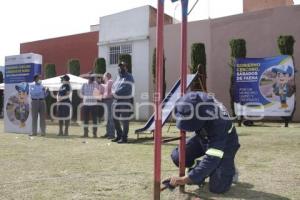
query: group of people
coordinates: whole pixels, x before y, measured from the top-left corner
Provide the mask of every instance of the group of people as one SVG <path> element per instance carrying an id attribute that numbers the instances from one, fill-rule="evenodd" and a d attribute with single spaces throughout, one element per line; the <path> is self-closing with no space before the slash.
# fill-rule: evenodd
<path id="1" fill-rule="evenodd" d="M 89 74 L 88 82 L 83 85 L 79 93 L 82 99 L 83 136 L 84 137 L 89 137 L 89 120 L 91 115 L 92 121 L 92 133 L 94 138 L 97 138 L 98 123 L 98 119 L 106 115 L 107 122 L 106 127 L 106 132 L 102 137 L 110 139 L 114 142 L 121 143 L 127 143 L 130 119 L 133 113 L 133 100 L 132 87 L 134 80 L 132 76 L 128 71 L 127 63 L 121 62 L 118 69 L 118 77 L 114 82 L 111 74 L 107 72 L 102 77 L 94 74 Z M 56 96 L 57 102 L 56 104 L 57 110 L 56 114 L 59 120 L 59 127 L 58 136 L 69 136 L 69 130 L 70 120 L 72 117 L 72 107 L 71 100 L 72 88 L 70 84 L 70 78 L 67 74 L 61 77 L 61 83 L 62 83 Z M 46 111 L 46 103 L 45 99 L 50 91 L 41 84 L 40 75 L 34 75 L 34 83 L 30 85 L 30 90 L 29 90 L 32 100 L 32 137 L 37 135 L 37 120 L 39 114 L 40 120 L 40 125 L 41 135 L 45 137 L 46 129 L 45 117 Z"/>
<path id="2" fill-rule="evenodd" d="M 181 185 L 189 184 L 202 185 L 209 176 L 209 190 L 214 193 L 224 193 L 229 190 L 233 182 L 237 181 L 237 171 L 234 160 L 237 152 L 240 146 L 236 130 L 225 107 L 212 96 L 203 92 L 190 92 L 179 99 L 175 105 L 176 125 L 179 129 L 186 131 L 196 133 L 186 142 L 185 157 L 185 164 L 188 169 L 187 175 L 182 177 L 174 176 L 162 182 L 171 188 Z M 134 82 L 132 75 L 128 73 L 126 63 L 123 62 L 119 64 L 119 75 L 114 82 L 109 73 L 105 73 L 103 78 L 104 82 L 98 77 L 90 76 L 88 82 L 82 86 L 81 92 L 83 99 L 83 110 L 84 132 L 83 137 L 88 137 L 89 128 L 88 126 L 89 116 L 92 115 L 93 127 L 93 136 L 97 138 L 97 118 L 103 111 L 99 112 L 99 107 L 105 105 L 105 112 L 107 116 L 106 134 L 104 136 L 115 142 L 122 143 L 126 143 L 129 129 L 129 120 L 132 113 L 133 102 L 132 93 L 132 85 Z M 32 135 L 36 135 L 37 131 L 36 125 L 38 112 L 40 115 L 41 135 L 45 135 L 45 125 L 44 116 L 46 109 L 45 98 L 49 92 L 41 84 L 39 76 L 34 76 L 35 84 L 31 85 L 30 92 L 32 99 L 32 122 L 33 124 Z M 62 85 L 57 93 L 59 124 L 59 136 L 64 135 L 68 135 L 68 129 L 70 121 L 71 103 L 70 96 L 72 89 L 71 89 L 68 75 L 62 77 Z M 171 157 L 175 165 L 179 166 L 180 149 L 176 148 L 172 152 Z M 194 113 L 191 118 L 191 113 Z"/>

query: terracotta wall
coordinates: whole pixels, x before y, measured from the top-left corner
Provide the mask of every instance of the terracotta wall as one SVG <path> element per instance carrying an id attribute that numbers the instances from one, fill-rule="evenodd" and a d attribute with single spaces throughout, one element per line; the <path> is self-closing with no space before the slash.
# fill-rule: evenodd
<path id="1" fill-rule="evenodd" d="M 260 10 L 272 8 L 283 6 L 292 5 L 294 4 L 293 0 L 244 0 L 243 3 L 243 10 L 244 12 L 248 12 Z"/>
<path id="2" fill-rule="evenodd" d="M 43 40 L 24 43 L 20 44 L 20 53 L 37 53 L 43 55 L 43 64 L 48 63 L 54 63 L 56 66 L 56 71 L 58 75 L 63 74 L 67 72 L 67 63 L 69 59 L 75 58 L 80 60 L 81 68 L 81 73 L 85 73 L 89 72 L 92 68 L 94 61 L 98 55 L 98 47 L 97 45 L 99 36 L 99 32 L 89 32 L 85 33 L 67 36 L 50 39 Z"/>

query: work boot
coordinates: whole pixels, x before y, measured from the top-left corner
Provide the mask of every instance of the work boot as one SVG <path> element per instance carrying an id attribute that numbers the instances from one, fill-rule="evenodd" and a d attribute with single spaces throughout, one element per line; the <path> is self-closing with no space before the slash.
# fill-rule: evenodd
<path id="1" fill-rule="evenodd" d="M 84 133 L 83 137 L 86 138 L 88 137 L 88 128 L 84 128 Z"/>
<path id="2" fill-rule="evenodd" d="M 68 130 L 70 122 L 71 121 L 67 120 L 66 119 L 65 124 L 64 136 L 68 136 L 69 134 L 68 135 Z"/>
<path id="3" fill-rule="evenodd" d="M 118 144 L 127 143 L 127 138 L 123 138 L 118 141 L 117 142 Z"/>
<path id="4" fill-rule="evenodd" d="M 59 120 L 59 131 L 58 136 L 63 136 L 63 121 L 61 120 Z"/>
<path id="5" fill-rule="evenodd" d="M 97 128 L 93 128 L 93 137 L 96 138 L 97 138 Z"/>
<path id="6" fill-rule="evenodd" d="M 117 138 L 110 140 L 113 142 L 117 142 L 121 139 L 119 137 L 115 137 Z"/>

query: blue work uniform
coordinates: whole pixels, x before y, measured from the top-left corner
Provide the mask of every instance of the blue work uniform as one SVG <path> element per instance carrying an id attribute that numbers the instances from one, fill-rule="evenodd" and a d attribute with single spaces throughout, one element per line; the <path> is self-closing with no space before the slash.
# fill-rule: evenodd
<path id="1" fill-rule="evenodd" d="M 70 84 L 66 84 L 66 83 L 59 88 L 58 95 L 60 97 L 64 97 L 64 99 L 63 99 L 59 102 L 64 104 L 58 105 L 58 116 L 60 117 L 67 118 L 67 117 L 71 118 L 73 116 L 70 116 L 71 101 L 68 95 L 71 91 L 72 90 Z"/>
<path id="2" fill-rule="evenodd" d="M 192 131 L 196 134 L 186 141 L 186 167 L 190 169 L 188 175 L 193 184 L 201 185 L 207 177 L 210 177 L 209 182 L 209 190 L 214 193 L 224 193 L 230 189 L 235 173 L 235 169 L 234 158 L 240 146 L 236 130 L 229 117 L 228 113 L 222 104 L 213 97 L 206 93 L 202 92 L 191 92 L 180 98 L 175 107 L 176 121 L 176 126 L 180 129 L 187 131 Z M 177 148 L 172 151 L 171 157 L 174 163 L 178 166 L 179 164 L 179 150 Z M 193 117 L 184 119 L 184 117 L 190 115 Z M 192 109 L 194 113 L 190 113 Z"/>

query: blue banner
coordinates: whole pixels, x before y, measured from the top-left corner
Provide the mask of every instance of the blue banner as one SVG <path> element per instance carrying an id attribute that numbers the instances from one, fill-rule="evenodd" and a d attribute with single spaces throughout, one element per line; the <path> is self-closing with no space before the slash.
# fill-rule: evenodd
<path id="1" fill-rule="evenodd" d="M 5 132 L 22 133 L 31 133 L 32 131 L 31 104 L 31 100 L 29 92 L 29 84 L 33 83 L 33 78 L 35 74 L 41 74 L 42 56 L 37 54 L 30 53 L 26 54 L 23 54 L 5 57 L 5 78 L 4 101 L 4 112 Z"/>
<path id="2" fill-rule="evenodd" d="M 33 80 L 33 76 L 36 74 L 41 74 L 41 64 L 31 63 L 27 63 L 25 64 L 21 64 L 9 65 L 5 66 L 5 83 L 7 84 L 25 82 L 32 82 Z"/>
<path id="3" fill-rule="evenodd" d="M 290 116 L 294 108 L 295 100 L 295 91 L 294 68 L 292 57 L 284 55 L 280 56 L 267 58 L 244 58 L 236 59 L 234 70 L 234 92 L 235 111 L 237 115 L 241 116 Z"/>

